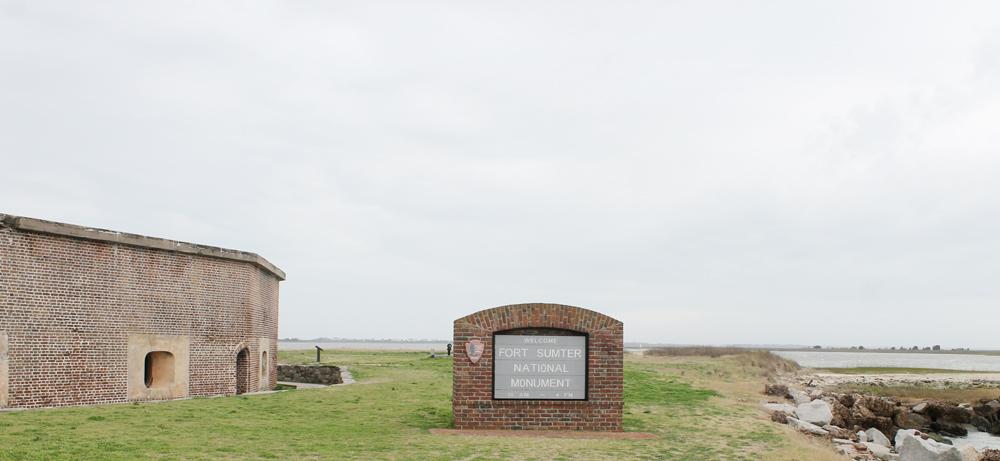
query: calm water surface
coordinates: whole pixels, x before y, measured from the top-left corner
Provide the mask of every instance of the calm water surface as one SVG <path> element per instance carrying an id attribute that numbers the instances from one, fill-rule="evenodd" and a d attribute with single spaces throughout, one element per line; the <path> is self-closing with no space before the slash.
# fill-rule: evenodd
<path id="1" fill-rule="evenodd" d="M 1000 437 L 997 437 L 990 434 L 970 429 L 968 437 L 946 437 L 951 440 L 955 446 L 967 445 L 971 445 L 980 450 L 989 449 L 1000 449 Z"/>
<path id="2" fill-rule="evenodd" d="M 780 350 L 772 352 L 782 357 L 796 362 L 805 367 L 820 368 L 890 367 L 921 368 L 931 368 L 969 371 L 1000 372 L 1000 356 L 994 356 L 967 354 L 900 353 L 794 351 Z"/>

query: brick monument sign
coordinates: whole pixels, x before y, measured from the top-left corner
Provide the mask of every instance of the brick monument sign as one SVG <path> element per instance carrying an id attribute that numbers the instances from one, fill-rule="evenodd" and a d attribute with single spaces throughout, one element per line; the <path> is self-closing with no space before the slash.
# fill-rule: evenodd
<path id="1" fill-rule="evenodd" d="M 557 430 L 622 431 L 623 403 L 623 323 L 599 313 L 577 307 L 555 304 L 518 304 L 480 311 L 454 321 L 453 410 L 455 428 L 462 430 Z"/>

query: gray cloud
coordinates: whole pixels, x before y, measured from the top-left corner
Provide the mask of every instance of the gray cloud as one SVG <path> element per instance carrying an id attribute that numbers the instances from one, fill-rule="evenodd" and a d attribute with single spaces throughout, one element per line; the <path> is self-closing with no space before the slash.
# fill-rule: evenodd
<path id="1" fill-rule="evenodd" d="M 692 343 L 931 344 L 996 348 L 990 337 L 967 334 L 972 326 L 997 320 L 1000 249 L 998 199 L 1000 94 L 996 89 L 997 6 L 989 3 L 940 6 L 935 3 L 810 5 L 778 2 L 768 4 L 558 3 L 251 3 L 175 2 L 85 4 L 6 1 L 0 12 L 0 161 L 6 173 L 0 211 L 259 252 L 290 274 L 282 289 L 281 336 L 448 337 L 452 320 L 474 310 L 523 301 L 560 302 L 595 309 L 625 321 L 627 340 Z"/>

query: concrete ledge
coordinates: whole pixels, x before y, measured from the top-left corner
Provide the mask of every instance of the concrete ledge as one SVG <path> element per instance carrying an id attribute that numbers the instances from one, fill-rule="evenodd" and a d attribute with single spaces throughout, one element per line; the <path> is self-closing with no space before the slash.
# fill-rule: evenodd
<path id="1" fill-rule="evenodd" d="M 430 434 L 441 435 L 489 436 L 504 437 L 532 437 L 555 438 L 574 438 L 597 439 L 626 439 L 655 440 L 661 438 L 655 435 L 647 433 L 627 432 L 570 431 L 558 430 L 466 430 L 444 429 L 430 429 Z"/>
<path id="2" fill-rule="evenodd" d="M 326 386 L 328 385 L 307 383 L 302 383 L 287 381 L 278 381 L 277 384 L 282 385 L 294 387 L 296 390 L 307 389 L 312 389 L 328 387 Z"/>
<path id="3" fill-rule="evenodd" d="M 275 266 L 257 254 L 164 239 L 95 228 L 86 227 L 31 218 L 0 214 L 0 224 L 5 227 L 26 231 L 105 242 L 190 254 L 250 263 L 274 275 L 281 281 L 286 280 L 286 274 Z"/>
<path id="4" fill-rule="evenodd" d="M 497 407 L 518 406 L 557 406 L 568 407 L 588 407 L 592 406 L 599 407 L 623 407 L 625 402 L 603 401 L 563 400 L 494 400 L 487 402 L 489 406 Z M 464 399 L 462 400 L 453 400 L 453 405 L 463 405 L 469 407 L 476 407 L 484 404 L 484 400 L 476 400 Z"/>

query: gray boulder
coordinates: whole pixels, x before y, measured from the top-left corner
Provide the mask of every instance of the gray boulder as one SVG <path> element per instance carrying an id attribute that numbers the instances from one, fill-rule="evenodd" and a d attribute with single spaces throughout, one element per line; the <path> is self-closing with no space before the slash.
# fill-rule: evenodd
<path id="1" fill-rule="evenodd" d="M 821 427 L 789 416 L 787 417 L 788 425 L 793 428 L 801 431 L 810 433 L 815 435 L 824 436 L 829 433 Z"/>
<path id="2" fill-rule="evenodd" d="M 829 436 L 833 438 L 853 440 L 857 438 L 856 434 L 849 430 L 837 426 L 836 425 L 828 424 L 821 427 L 829 432 Z"/>
<path id="3" fill-rule="evenodd" d="M 798 419 L 820 426 L 826 425 L 831 423 L 833 416 L 829 404 L 821 400 L 814 400 L 808 403 L 804 403 L 797 406 L 795 413 Z"/>
<path id="4" fill-rule="evenodd" d="M 897 453 L 901 450 L 903 440 L 908 436 L 912 436 L 919 437 L 919 431 L 912 429 L 899 429 L 894 438 L 894 446 Z"/>
<path id="5" fill-rule="evenodd" d="M 961 451 L 957 448 L 953 446 L 939 443 L 931 439 L 925 440 L 918 436 L 912 435 L 903 435 L 902 446 L 899 451 L 900 457 L 900 461 L 963 461 L 963 457 Z"/>
<path id="6" fill-rule="evenodd" d="M 864 442 L 864 444 L 872 454 L 876 457 L 881 459 L 885 459 L 885 455 L 889 454 L 890 450 L 888 447 L 876 442 Z"/>
<path id="7" fill-rule="evenodd" d="M 847 445 L 838 445 L 836 448 L 836 452 L 851 459 L 855 459 L 859 454 L 858 450 L 852 444 Z"/>
<path id="8" fill-rule="evenodd" d="M 800 390 L 792 388 L 789 388 L 788 392 L 795 402 L 796 405 L 799 405 L 803 403 L 809 403 L 812 399 L 808 394 Z"/>
<path id="9" fill-rule="evenodd" d="M 879 444 L 886 447 L 892 447 L 892 442 L 879 430 L 875 428 L 871 428 L 866 431 L 865 432 L 868 438 L 871 442 Z"/>
<path id="10" fill-rule="evenodd" d="M 796 406 L 785 404 L 777 403 L 779 404 L 770 403 L 766 403 L 761 405 L 764 408 L 770 412 L 783 411 L 787 414 L 795 414 Z"/>
<path id="11" fill-rule="evenodd" d="M 964 445 L 957 447 L 961 453 L 963 457 L 963 461 L 980 461 L 983 457 L 983 453 L 982 453 L 972 445 Z"/>

